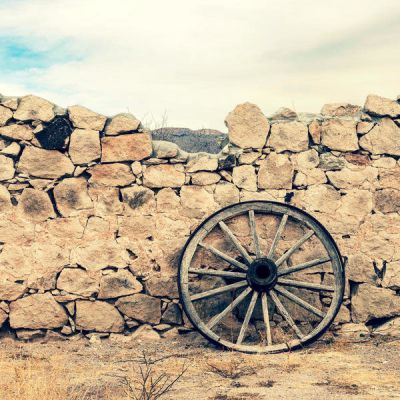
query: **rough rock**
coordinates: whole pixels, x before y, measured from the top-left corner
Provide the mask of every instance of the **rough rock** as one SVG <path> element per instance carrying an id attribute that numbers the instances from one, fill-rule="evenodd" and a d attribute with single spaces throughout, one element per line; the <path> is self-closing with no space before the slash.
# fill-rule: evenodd
<path id="1" fill-rule="evenodd" d="M 33 131 L 29 126 L 18 124 L 13 124 L 6 126 L 0 127 L 0 135 L 14 140 L 21 140 L 28 141 L 32 139 L 33 137 Z"/>
<path id="2" fill-rule="evenodd" d="M 92 176 L 89 180 L 90 184 L 105 186 L 126 186 L 130 184 L 135 181 L 135 178 L 130 167 L 124 164 L 112 163 L 114 164 L 100 164 L 96 165 L 88 170 L 88 173 Z"/>
<path id="3" fill-rule="evenodd" d="M 333 213 L 339 208 L 340 204 L 341 196 L 335 189 L 328 185 L 316 185 L 308 188 L 307 190 L 299 192 L 295 195 L 294 200 L 295 206 L 298 200 L 299 201 L 299 205 L 304 207 L 308 210 L 323 212 L 328 213 Z"/>
<path id="4" fill-rule="evenodd" d="M 385 189 L 379 190 L 375 193 L 375 209 L 383 213 L 387 213 L 398 212 L 400 211 L 400 191 L 393 189 Z"/>
<path id="5" fill-rule="evenodd" d="M 98 131 L 83 129 L 76 129 L 72 132 L 71 136 L 69 148 L 69 154 L 73 163 L 78 165 L 83 164 L 87 164 L 95 160 L 100 158 L 101 154 L 100 142 L 99 133 Z"/>
<path id="6" fill-rule="evenodd" d="M 378 174 L 377 168 L 369 167 L 361 168 L 354 169 L 344 168 L 339 171 L 329 171 L 326 173 L 329 180 L 336 188 L 349 189 L 356 187 L 363 187 L 368 188 L 373 185 L 377 178 Z"/>
<path id="7" fill-rule="evenodd" d="M 260 162 L 260 168 L 258 174 L 258 187 L 261 189 L 291 189 L 294 170 L 288 156 L 283 154 L 272 153 L 268 155 L 267 159 Z"/>
<path id="8" fill-rule="evenodd" d="M 1 154 L 9 156 L 16 157 L 18 156 L 21 150 L 21 146 L 17 143 L 16 142 L 12 142 L 12 143 L 0 151 Z"/>
<path id="9" fill-rule="evenodd" d="M 122 203 L 120 201 L 119 197 L 120 193 L 118 188 L 110 187 L 104 187 L 101 186 L 97 187 L 89 187 L 89 197 L 93 200 L 94 210 L 94 214 L 97 216 L 108 216 L 112 215 L 121 214 L 123 209 Z"/>
<path id="10" fill-rule="evenodd" d="M 155 223 L 154 219 L 150 216 L 143 216 L 140 215 L 136 216 L 119 217 L 118 221 L 119 225 L 118 236 L 125 237 L 129 238 L 133 240 L 146 239 L 152 239 L 155 231 Z"/>
<path id="11" fill-rule="evenodd" d="M 220 182 L 215 186 L 214 197 L 216 202 L 222 207 L 239 202 L 239 191 L 237 187 L 233 184 L 228 182 Z"/>
<path id="12" fill-rule="evenodd" d="M 269 118 L 272 120 L 288 120 L 297 119 L 297 117 L 298 117 L 296 112 L 288 108 L 284 107 L 283 107 L 279 109 Z"/>
<path id="13" fill-rule="evenodd" d="M 214 184 L 219 182 L 221 178 L 220 174 L 209 172 L 198 172 L 193 174 L 191 180 L 192 184 L 202 186 Z"/>
<path id="14" fill-rule="evenodd" d="M 356 130 L 356 122 L 354 121 L 337 119 L 331 119 L 322 123 L 322 127 L 321 134 L 321 144 L 333 150 L 344 151 L 354 151 L 359 148 L 358 144 L 358 140 Z"/>
<path id="15" fill-rule="evenodd" d="M 53 109 L 54 109 L 54 105 L 48 101 L 39 97 L 31 95 L 29 95 L 21 98 L 17 109 L 14 113 L 14 118 L 17 120 L 26 121 L 35 120 L 39 120 L 45 122 L 51 121 L 55 116 Z"/>
<path id="16" fill-rule="evenodd" d="M 145 285 L 147 293 L 152 296 L 157 297 L 169 298 L 173 299 L 179 298 L 179 295 L 177 285 L 177 281 L 176 276 L 174 276 L 163 274 L 153 274 L 147 281 L 146 279 Z"/>
<path id="17" fill-rule="evenodd" d="M 256 192 L 257 190 L 257 179 L 254 167 L 250 165 L 243 165 L 241 166 L 234 167 L 232 176 L 233 178 L 233 183 L 239 188 L 245 189 L 249 191 Z"/>
<path id="18" fill-rule="evenodd" d="M 325 171 L 334 171 L 341 170 L 345 165 L 345 159 L 342 157 L 338 157 L 331 153 L 332 152 L 328 152 L 320 155 L 320 161 L 319 168 Z"/>
<path id="19" fill-rule="evenodd" d="M 394 318 L 374 329 L 373 334 L 376 335 L 394 338 L 400 338 L 400 317 L 396 317 L 398 318 Z"/>
<path id="20" fill-rule="evenodd" d="M 218 167 L 218 159 L 209 155 L 205 154 L 199 154 L 192 158 L 187 162 L 186 170 L 187 172 L 208 171 L 215 171 Z"/>
<path id="21" fill-rule="evenodd" d="M 4 156 L 5 155 L 0 155 L 0 181 L 8 180 L 13 178 L 15 173 L 14 162 L 12 158 Z"/>
<path id="22" fill-rule="evenodd" d="M 19 283 L 14 281 L 13 279 L 9 280 L 8 278 L 13 278 L 7 276 L 7 274 L 0 273 L 1 280 L 0 283 L 0 300 L 5 301 L 13 301 L 23 296 L 27 291 L 27 287 L 25 283 Z"/>
<path id="23" fill-rule="evenodd" d="M 9 316 L 10 320 L 10 326 L 15 329 L 19 328 L 36 329 L 50 329 L 59 328 L 65 325 L 68 321 L 67 315 L 63 307 L 56 302 L 50 293 L 45 293 L 43 294 L 35 294 L 16 300 L 10 304 L 10 312 Z"/>
<path id="24" fill-rule="evenodd" d="M 384 154 L 393 155 L 397 156 L 400 155 L 400 128 L 389 118 L 383 118 L 366 134 L 361 138 L 359 142 L 361 147 L 366 150 L 373 154 Z"/>
<path id="25" fill-rule="evenodd" d="M 18 340 L 27 341 L 32 341 L 36 339 L 42 338 L 46 335 L 44 330 L 36 330 L 20 329 L 16 331 L 16 335 L 18 339 Z"/>
<path id="26" fill-rule="evenodd" d="M 183 186 L 185 182 L 185 173 L 182 172 L 176 169 L 174 165 L 167 164 L 158 165 L 150 166 L 146 168 L 143 175 L 144 177 L 143 184 L 151 188 L 156 188 L 171 187 L 171 188 Z"/>
<path id="27" fill-rule="evenodd" d="M 267 144 L 274 149 L 279 153 L 283 152 L 288 150 L 294 152 L 299 152 L 304 151 L 308 149 L 308 129 L 306 125 L 300 122 L 294 121 L 293 122 L 277 123 L 272 125 L 271 129 L 271 133 Z"/>
<path id="28" fill-rule="evenodd" d="M 308 127 L 309 133 L 314 144 L 320 144 L 321 140 L 321 127 L 320 123 L 316 120 L 315 120 L 311 122 Z"/>
<path id="29" fill-rule="evenodd" d="M 382 286 L 388 288 L 395 290 L 400 290 L 400 264 L 399 260 L 394 262 L 390 262 L 386 264 L 386 269 L 383 281 L 382 282 Z"/>
<path id="30" fill-rule="evenodd" d="M 168 324 L 174 325 L 178 325 L 182 324 L 182 313 L 178 304 L 173 303 L 169 303 L 165 311 L 162 316 L 162 322 Z"/>
<path id="31" fill-rule="evenodd" d="M 181 199 L 181 203 L 183 208 L 182 213 L 186 216 L 194 218 L 201 218 L 208 213 L 212 212 L 212 210 L 216 209 L 216 204 L 214 200 L 213 194 L 208 191 L 204 188 L 200 186 L 183 186 L 180 191 Z"/>
<path id="32" fill-rule="evenodd" d="M 180 150 L 178 146 L 174 143 L 173 143 L 166 141 L 153 141 L 153 155 L 155 158 L 162 159 L 166 159 L 173 158 L 177 156 L 178 156 Z"/>
<path id="33" fill-rule="evenodd" d="M 390 168 L 379 171 L 379 184 L 380 188 L 386 188 L 397 189 L 399 188 L 400 174 L 400 166 L 396 167 L 395 165 Z"/>
<path id="34" fill-rule="evenodd" d="M 103 130 L 106 121 L 106 117 L 96 113 L 86 108 L 81 106 L 76 105 L 74 106 L 68 107 L 68 114 L 71 121 L 74 127 L 77 128 L 93 130 L 99 131 Z"/>
<path id="35" fill-rule="evenodd" d="M 317 167 L 318 166 L 320 161 L 319 156 L 317 151 L 313 149 L 311 149 L 306 151 L 294 154 L 290 158 L 293 164 L 293 165 L 296 169 L 301 171 L 306 170 L 306 171 Z"/>
<path id="36" fill-rule="evenodd" d="M 81 296 L 88 297 L 92 296 L 99 291 L 99 281 L 100 277 L 98 273 L 93 273 L 92 271 L 88 271 L 78 268 L 64 268 L 59 276 L 57 280 L 57 289 L 63 290 L 69 293 L 76 294 Z"/>
<path id="37" fill-rule="evenodd" d="M 47 193 L 43 191 L 35 189 L 26 188 L 22 193 L 19 199 L 18 210 L 22 215 L 26 219 L 34 222 L 38 222 L 47 220 L 47 219 L 56 217 L 54 210 L 53 205 Z"/>
<path id="38" fill-rule="evenodd" d="M 113 305 L 103 301 L 88 301 L 82 300 L 76 302 L 76 329 L 78 330 L 102 332 L 122 332 L 124 328 L 124 319 L 118 311 Z"/>
<path id="39" fill-rule="evenodd" d="M 148 133 L 138 133 L 136 134 L 127 134 L 119 136 L 107 137 L 102 138 L 102 162 L 138 161 L 151 156 L 153 151 L 151 137 Z"/>
<path id="40" fill-rule="evenodd" d="M 27 146 L 24 150 L 21 156 L 18 166 L 18 171 L 25 174 L 36 177 L 55 179 L 65 175 L 72 175 L 74 170 L 74 166 L 68 157 L 67 157 L 58 151 L 54 150 L 45 150 L 31 146 Z"/>
<path id="41" fill-rule="evenodd" d="M 357 134 L 362 135 L 363 135 L 369 132 L 373 128 L 375 124 L 373 122 L 361 121 L 357 124 Z"/>
<path id="42" fill-rule="evenodd" d="M 161 317 L 161 300 L 144 294 L 134 294 L 134 295 L 123 297 L 117 300 L 115 304 L 119 311 L 128 317 L 129 317 L 144 323 L 156 324 L 160 323 Z"/>
<path id="43" fill-rule="evenodd" d="M 118 114 L 111 118 L 111 121 L 106 125 L 105 134 L 108 135 L 117 135 L 125 133 L 137 131 L 141 125 L 141 122 L 137 119 L 132 114 L 126 113 Z"/>
<path id="44" fill-rule="evenodd" d="M 364 283 L 362 282 L 374 283 L 377 277 L 374 271 L 373 260 L 366 256 L 360 253 L 349 255 L 347 264 L 346 265 L 346 278 L 353 282 Z"/>
<path id="45" fill-rule="evenodd" d="M 143 288 L 140 282 L 129 271 L 125 270 L 119 270 L 116 272 L 112 272 L 109 274 L 102 276 L 100 283 L 100 290 L 98 296 L 99 299 L 104 299 L 115 298 L 130 295 L 141 292 L 142 288 Z"/>
<path id="46" fill-rule="evenodd" d="M 130 187 L 121 189 L 121 193 L 125 208 L 124 206 L 126 214 L 135 214 L 148 215 L 155 211 L 156 205 L 154 192 L 152 190 L 142 186 L 135 185 Z"/>
<path id="47" fill-rule="evenodd" d="M 256 105 L 249 103 L 237 105 L 234 110 L 228 114 L 225 120 L 225 123 L 228 129 L 229 138 L 230 142 L 241 148 L 262 148 L 265 144 L 270 125 L 267 119 L 262 112 Z"/>
<path id="48" fill-rule="evenodd" d="M 8 314 L 2 310 L 0 308 L 0 328 L 2 328 L 2 327 L 8 318 Z"/>
<path id="49" fill-rule="evenodd" d="M 82 178 L 66 178 L 57 185 L 53 190 L 58 210 L 62 216 L 67 217 L 79 215 L 82 211 L 91 209 L 94 206 L 88 192 L 86 179 Z"/>
<path id="50" fill-rule="evenodd" d="M 131 340 L 134 340 L 140 342 L 152 342 L 157 341 L 161 339 L 159 334 L 148 325 L 145 324 L 137 328 L 133 334 L 131 336 Z"/>
<path id="51" fill-rule="evenodd" d="M 0 212 L 5 214 L 6 213 L 12 209 L 11 197 L 9 192 L 5 186 L 0 185 Z"/>
<path id="52" fill-rule="evenodd" d="M 357 117 L 361 112 L 361 107 L 347 103 L 329 103 L 331 104 L 326 104 L 322 107 L 321 112 L 322 115 L 334 117 Z"/>
<path id="53" fill-rule="evenodd" d="M 375 95 L 368 95 L 364 107 L 365 112 L 372 115 L 377 116 L 388 116 L 394 118 L 400 117 L 400 105 L 397 101 Z"/>
<path id="54" fill-rule="evenodd" d="M 341 326 L 336 333 L 341 339 L 350 342 L 364 342 L 369 339 L 370 333 L 368 329 L 364 324 L 360 323 L 359 324 L 353 323 L 349 323 Z"/>
<path id="55" fill-rule="evenodd" d="M 13 116 L 13 112 L 9 109 L 5 107 L 1 106 L 0 107 L 0 127 L 1 127 L 7 124 L 7 123 Z"/>

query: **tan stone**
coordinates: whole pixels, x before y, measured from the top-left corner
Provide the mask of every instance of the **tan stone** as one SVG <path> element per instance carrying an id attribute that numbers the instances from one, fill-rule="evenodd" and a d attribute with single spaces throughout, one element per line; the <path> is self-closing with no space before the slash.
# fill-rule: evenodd
<path id="1" fill-rule="evenodd" d="M 155 211 L 156 205 L 154 192 L 152 190 L 142 186 L 135 185 L 130 187 L 121 189 L 122 199 L 123 197 L 124 209 L 126 214 L 134 214 L 149 215 Z"/>
<path id="2" fill-rule="evenodd" d="M 340 340 L 344 340 L 347 342 L 351 342 L 356 343 L 363 342 L 367 341 L 370 337 L 370 333 L 367 327 L 364 324 L 348 323 L 340 326 L 339 330 L 336 332 Z"/>
<path id="3" fill-rule="evenodd" d="M 79 268 L 64 268 L 59 276 L 57 280 L 57 289 L 63 290 L 69 293 L 76 294 L 81 296 L 88 297 L 92 296 L 99 291 L 99 281 L 100 277 L 98 273 L 84 270 Z"/>
<path id="4" fill-rule="evenodd" d="M 335 189 L 328 185 L 315 185 L 310 187 L 302 193 L 302 198 L 300 201 L 306 208 L 310 210 L 329 213 L 333 213 L 339 208 L 341 196 Z"/>
<path id="5" fill-rule="evenodd" d="M 136 134 L 128 134 L 112 137 L 105 137 L 101 139 L 102 147 L 102 162 L 138 161 L 146 158 L 152 156 L 152 145 L 151 136 L 146 133 L 138 133 Z"/>
<path id="6" fill-rule="evenodd" d="M 11 196 L 7 188 L 2 185 L 0 185 L 0 212 L 4 214 L 12 210 Z"/>
<path id="7" fill-rule="evenodd" d="M 250 152 L 242 153 L 239 158 L 239 164 L 252 164 L 260 158 L 261 154 L 261 152 L 258 152 L 252 151 Z"/>
<path id="8" fill-rule="evenodd" d="M 283 202 L 286 194 L 286 190 L 273 190 L 269 189 L 271 190 L 264 190 L 256 192 L 249 192 L 243 189 L 240 193 L 240 202 L 257 200 L 274 201 L 278 201 Z"/>
<path id="9" fill-rule="evenodd" d="M 214 195 L 215 201 L 222 207 L 239 202 L 239 191 L 237 187 L 233 184 L 226 182 L 221 182 L 216 185 Z"/>
<path id="10" fill-rule="evenodd" d="M 44 221 L 50 218 L 54 218 L 56 215 L 54 211 L 53 205 L 47 193 L 43 191 L 35 189 L 26 188 L 22 193 L 19 199 L 18 207 L 18 211 L 22 214 L 23 217 L 34 222 Z"/>
<path id="11" fill-rule="evenodd" d="M 258 187 L 261 189 L 291 189 L 294 170 L 288 156 L 283 154 L 270 153 L 266 159 L 260 162 L 260 168 L 258 174 Z"/>
<path id="12" fill-rule="evenodd" d="M 359 141 L 361 148 L 367 150 L 373 154 L 377 154 L 400 155 L 400 128 L 389 118 L 383 118 L 366 134 Z"/>
<path id="13" fill-rule="evenodd" d="M 386 268 L 384 278 L 382 282 L 382 286 L 388 288 L 395 290 L 400 290 L 400 261 L 394 261 L 396 262 L 391 262 L 386 264 Z"/>
<path id="14" fill-rule="evenodd" d="M 192 184 L 202 186 L 214 184 L 219 182 L 221 178 L 220 174 L 209 172 L 197 172 L 192 175 L 192 179 L 191 180 Z"/>
<path id="15" fill-rule="evenodd" d="M 359 148 L 358 144 L 358 140 L 356 132 L 356 121 L 336 119 L 331 119 L 326 121 L 322 123 L 321 139 L 321 143 L 329 148 L 333 150 L 344 151 L 354 151 Z"/>
<path id="16" fill-rule="evenodd" d="M 374 335 L 378 335 L 383 336 L 395 338 L 400 338 L 400 317 L 396 317 L 385 323 L 381 325 L 373 331 Z"/>
<path id="17" fill-rule="evenodd" d="M 344 168 L 339 171 L 327 171 L 326 174 L 330 182 L 337 188 L 350 189 L 356 187 L 368 188 L 374 185 L 378 175 L 377 169 L 372 167 L 365 167 L 352 170 L 348 168 Z"/>
<path id="18" fill-rule="evenodd" d="M 284 107 L 280 108 L 270 117 L 270 119 L 275 120 L 284 120 L 297 119 L 297 117 L 298 117 L 296 112 L 288 108 Z"/>
<path id="19" fill-rule="evenodd" d="M 153 141 L 153 156 L 159 159 L 165 159 L 172 158 L 176 157 L 179 153 L 179 146 L 174 143 L 166 141 Z"/>
<path id="20" fill-rule="evenodd" d="M 213 156 L 206 154 L 199 154 L 192 158 L 187 162 L 186 169 L 187 172 L 208 171 L 215 171 L 218 167 L 218 159 L 214 156 Z"/>
<path id="21" fill-rule="evenodd" d="M 304 151 L 308 149 L 308 129 L 306 125 L 300 122 L 294 121 L 293 122 L 277 123 L 272 125 L 271 129 L 271 133 L 267 144 L 277 151 L 276 152 L 280 153 L 288 150 L 294 152 L 299 152 Z"/>
<path id="22" fill-rule="evenodd" d="M 32 139 L 33 137 L 33 131 L 29 126 L 25 125 L 15 124 L 11 124 L 13 125 L 3 126 L 5 127 L 0 127 L 0 135 L 14 140 L 24 140 L 28 141 Z"/>
<path id="23" fill-rule="evenodd" d="M 105 131 L 106 135 L 117 135 L 123 133 L 133 132 L 138 130 L 142 123 L 131 114 L 126 113 L 122 113 L 114 116 L 109 123 L 107 123 Z"/>
<path id="24" fill-rule="evenodd" d="M 4 311 L 0 309 L 0 328 L 2 328 L 2 327 L 8 318 L 8 314 Z"/>
<path id="25" fill-rule="evenodd" d="M 214 200 L 213 194 L 209 192 L 204 188 L 200 186 L 183 186 L 180 192 L 181 202 L 183 209 L 183 214 L 188 217 L 199 218 L 203 217 L 205 214 L 209 213 L 216 208 L 216 204 Z"/>
<path id="26" fill-rule="evenodd" d="M 308 127 L 309 133 L 314 144 L 320 144 L 321 140 L 321 126 L 319 122 L 315 120 L 311 122 Z"/>
<path id="27" fill-rule="evenodd" d="M 396 159 L 391 157 L 381 157 L 373 161 L 372 164 L 373 167 L 385 169 L 391 169 L 396 167 Z M 382 174 L 382 171 L 379 172 L 380 177 L 386 174 Z"/>
<path id="28" fill-rule="evenodd" d="M 361 220 L 372 211 L 374 203 L 373 200 L 373 195 L 369 190 L 350 189 L 343 194 L 341 198 L 341 205 L 336 212 L 344 217 L 349 215 L 357 217 Z"/>
<path id="29" fill-rule="evenodd" d="M 393 189 L 383 189 L 375 192 L 375 209 L 383 213 L 387 213 L 398 212 L 400 211 L 400 191 Z"/>
<path id="30" fill-rule="evenodd" d="M 90 216 L 87 221 L 85 228 L 83 240 L 87 241 L 98 240 L 106 240 L 115 239 L 116 234 L 118 229 L 117 216 Z"/>
<path id="31" fill-rule="evenodd" d="M 389 116 L 395 118 L 400 116 L 400 104 L 394 100 L 393 100 L 375 95 L 368 95 L 364 107 L 365 111 L 370 114 L 378 116 Z"/>
<path id="32" fill-rule="evenodd" d="M 102 115 L 96 113 L 84 107 L 77 105 L 68 107 L 68 114 L 70 119 L 72 123 L 75 128 L 87 129 L 99 131 L 103 130 L 106 121 L 106 117 Z"/>
<path id="33" fill-rule="evenodd" d="M 0 279 L 1 277 L 0 286 L 0 300 L 4 301 L 13 301 L 23 296 L 28 290 L 26 284 L 14 282 L 14 279 L 6 273 L 0 273 Z"/>
<path id="34" fill-rule="evenodd" d="M 104 186 L 95 187 L 91 186 L 93 187 L 89 187 L 89 195 L 93 202 L 94 210 L 95 215 L 102 216 L 106 216 L 118 214 L 122 213 L 123 208 L 122 204 L 119 199 L 119 192 L 118 188 L 110 187 L 102 187 Z"/>
<path id="35" fill-rule="evenodd" d="M 43 294 L 34 294 L 15 301 L 10 304 L 10 312 L 9 316 L 10 320 L 10 326 L 15 329 L 17 328 L 40 329 L 50 329 L 59 328 L 65 325 L 68 321 L 67 315 L 63 307 L 56 302 L 50 293 L 45 293 Z"/>
<path id="36" fill-rule="evenodd" d="M 374 270 L 373 262 L 370 258 L 365 255 L 361 253 L 357 253 L 349 255 L 347 264 L 346 265 L 346 278 L 350 280 L 350 281 L 362 283 L 363 282 L 374 283 L 376 278 Z"/>
<path id="37" fill-rule="evenodd" d="M 300 172 L 297 173 L 293 182 L 294 185 L 298 187 L 308 186 L 315 185 L 323 184 L 327 182 L 327 179 L 325 174 L 323 170 L 317 168 L 313 168 L 308 170 L 304 169 Z"/>
<path id="38" fill-rule="evenodd" d="M 13 112 L 8 108 L 1 106 L 0 107 L 0 127 L 1 127 L 7 124 L 7 123 L 13 116 Z"/>
<path id="39" fill-rule="evenodd" d="M 0 153 L 5 155 L 12 156 L 18 156 L 21 150 L 21 146 L 17 143 L 16 142 L 12 142 L 12 143 L 3 149 Z"/>
<path id="40" fill-rule="evenodd" d="M 157 217 L 156 222 L 155 239 L 164 240 L 172 240 L 177 239 L 183 237 L 188 237 L 190 233 L 190 224 L 187 218 L 186 218 L 181 215 L 180 214 L 178 218 L 174 215 L 168 215 L 164 214 Z M 191 212 L 184 208 L 183 215 Z"/>
<path id="41" fill-rule="evenodd" d="M 103 301 L 90 301 L 80 300 L 76 302 L 76 316 L 75 321 L 77 330 L 104 332 L 122 332 L 124 329 L 124 319 L 118 311 L 113 305 Z"/>
<path id="42" fill-rule="evenodd" d="M 137 216 L 127 216 L 119 217 L 119 227 L 118 236 L 126 237 L 133 240 L 144 239 L 149 239 L 153 237 L 155 230 L 155 222 L 153 217 L 147 216 L 143 216 L 139 215 Z"/>
<path id="43" fill-rule="evenodd" d="M 161 339 L 159 334 L 148 325 L 144 324 L 146 325 L 142 325 L 138 328 L 135 331 L 131 336 L 131 340 L 133 341 L 142 342 L 151 342 L 158 341 Z"/>
<path id="44" fill-rule="evenodd" d="M 101 154 L 100 142 L 99 133 L 98 131 L 82 129 L 75 129 L 71 135 L 69 149 L 69 154 L 71 159 L 74 164 L 86 164 L 100 158 Z"/>
<path id="45" fill-rule="evenodd" d="M 353 165 L 362 166 L 367 166 L 371 164 L 371 161 L 368 155 L 364 154 L 360 154 L 346 153 L 344 156 L 345 160 L 349 163 Z"/>
<path id="46" fill-rule="evenodd" d="M 64 175 L 72 175 L 74 170 L 74 166 L 68 157 L 67 157 L 58 151 L 54 150 L 45 150 L 31 146 L 27 146 L 24 150 L 21 156 L 18 166 L 18 171 L 31 176 L 52 179 L 58 178 Z"/>
<path id="47" fill-rule="evenodd" d="M 151 188 L 174 187 L 179 187 L 184 185 L 185 181 L 185 174 L 182 172 L 177 170 L 175 166 L 170 164 L 163 164 L 161 165 L 155 165 L 147 167 L 144 172 L 144 185 Z"/>
<path id="48" fill-rule="evenodd" d="M 93 207 L 92 201 L 88 194 L 87 183 L 84 178 L 66 178 L 59 183 L 54 189 L 54 195 L 56 202 L 58 211 L 65 217 L 80 215 L 82 211 L 89 210 Z"/>
<path id="49" fill-rule="evenodd" d="M 27 121 L 32 120 L 38 120 L 46 122 L 51 121 L 55 115 L 53 109 L 54 109 L 54 105 L 48 101 L 39 97 L 31 95 L 29 95 L 21 98 L 17 109 L 14 113 L 14 118 L 17 120 Z"/>
<path id="50" fill-rule="evenodd" d="M 12 158 L 7 157 L 3 155 L 0 155 L 0 181 L 8 180 L 13 178 L 15 174 L 14 162 Z"/>
<path id="51" fill-rule="evenodd" d="M 153 274 L 145 283 L 146 291 L 150 296 L 167 298 L 174 299 L 179 298 L 177 280 L 176 276 L 172 276 L 163 274 Z"/>
<path id="52" fill-rule="evenodd" d="M 361 112 L 361 107 L 347 103 L 332 103 L 330 104 L 326 104 L 322 107 L 321 112 L 322 115 L 330 116 L 335 117 L 340 117 L 345 116 L 350 117 L 354 117 L 358 116 Z"/>
<path id="53" fill-rule="evenodd" d="M 169 212 L 167 213 L 178 211 L 181 206 L 180 199 L 172 188 L 164 188 L 159 191 L 156 196 L 157 211 L 162 213 Z"/>
<path id="54" fill-rule="evenodd" d="M 362 121 L 357 124 L 357 134 L 362 135 L 366 134 L 367 133 L 373 128 L 375 124 L 372 122 Z"/>
<path id="55" fill-rule="evenodd" d="M 225 120 L 225 123 L 228 128 L 228 133 L 230 142 L 241 148 L 260 148 L 264 147 L 270 126 L 268 121 L 262 112 L 256 105 L 249 103 L 237 105 L 234 110 L 228 114 Z"/>
<path id="56" fill-rule="evenodd" d="M 257 191 L 257 180 L 255 170 L 253 166 L 249 165 L 238 166 L 233 168 L 233 183 L 239 188 L 245 189 L 249 191 Z"/>
<path id="57" fill-rule="evenodd" d="M 100 290 L 98 296 L 99 299 L 104 299 L 115 298 L 130 295 L 141 292 L 143 288 L 140 282 L 129 271 L 125 270 L 118 270 L 117 272 L 113 272 L 107 275 L 103 275 L 100 282 Z"/>
<path id="58" fill-rule="evenodd" d="M 128 317 L 133 318 L 143 323 L 156 324 L 160 323 L 161 317 L 161 302 L 159 299 L 143 294 L 134 294 L 134 295 L 123 297 L 117 300 L 115 304 L 119 311 Z"/>
<path id="59" fill-rule="evenodd" d="M 311 149 L 306 151 L 294 154 L 289 158 L 292 162 L 295 169 L 302 171 L 303 170 L 309 170 L 317 167 L 320 161 L 319 156 L 317 151 L 313 149 Z"/>
<path id="60" fill-rule="evenodd" d="M 128 165 L 115 163 L 116 164 L 100 164 L 96 165 L 88 170 L 88 172 L 91 176 L 88 183 L 92 184 L 104 186 L 126 186 L 130 184 L 135 181 L 135 178 L 130 167 Z"/>
<path id="61" fill-rule="evenodd" d="M 10 109 L 15 111 L 18 107 L 18 98 L 16 97 L 7 96 L 3 96 L 1 100 L 0 99 L 0 104 Z"/>
<path id="62" fill-rule="evenodd" d="M 380 188 L 388 188 L 397 189 L 399 188 L 400 176 L 400 166 L 397 166 L 397 167 L 389 169 L 384 169 L 380 171 L 379 172 L 379 184 Z"/>

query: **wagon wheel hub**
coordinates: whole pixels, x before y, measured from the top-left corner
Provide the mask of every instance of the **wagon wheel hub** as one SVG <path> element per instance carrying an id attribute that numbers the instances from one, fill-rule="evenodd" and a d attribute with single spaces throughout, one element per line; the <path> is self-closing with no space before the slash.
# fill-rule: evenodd
<path id="1" fill-rule="evenodd" d="M 265 257 L 266 258 L 258 258 L 253 261 L 250 265 L 247 272 L 247 280 L 249 284 L 254 290 L 261 291 L 267 291 L 274 287 L 277 281 L 278 276 L 277 273 L 277 267 L 274 261 L 270 259 Z"/>

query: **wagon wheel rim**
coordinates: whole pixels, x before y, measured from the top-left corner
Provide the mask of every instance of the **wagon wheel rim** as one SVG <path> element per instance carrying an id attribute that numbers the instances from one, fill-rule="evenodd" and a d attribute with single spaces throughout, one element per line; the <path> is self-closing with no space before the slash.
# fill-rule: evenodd
<path id="1" fill-rule="evenodd" d="M 338 312 L 343 299 L 344 287 L 344 277 L 342 261 L 338 248 L 328 231 L 314 218 L 298 208 L 285 204 L 266 201 L 254 201 L 236 204 L 217 211 L 201 224 L 189 238 L 182 254 L 179 271 L 179 286 L 181 301 L 185 312 L 193 326 L 206 338 L 224 347 L 245 352 L 260 353 L 280 352 L 298 348 L 314 341 L 327 330 Z M 326 251 L 326 256 L 310 260 L 283 268 L 284 264 L 312 237 L 317 238 Z M 218 326 L 245 301 L 249 302 L 239 330 L 235 338 L 227 338 L 215 331 Z M 196 306 L 197 302 L 218 297 L 225 293 L 234 293 L 231 302 L 214 315 L 209 315 L 205 318 L 200 316 Z M 330 264 L 332 272 L 333 285 L 296 280 L 296 274 L 303 271 L 313 271 L 313 267 Z M 256 219 L 262 214 L 280 219 L 269 248 L 264 248 L 261 243 Z M 283 302 L 291 302 L 320 321 L 308 332 L 303 332 Z M 277 250 L 289 221 L 293 223 L 300 223 L 308 230 L 280 255 Z M 230 268 L 223 269 L 194 268 L 191 261 L 199 248 L 210 253 Z M 247 217 L 251 242 L 252 252 L 247 248 L 229 227 L 227 223 L 240 216 Z M 246 338 L 256 305 L 260 305 L 264 332 L 258 343 L 246 343 Z M 275 308 L 275 314 L 279 315 L 295 337 L 290 340 L 279 341 L 274 335 L 271 327 L 273 323 L 269 308 L 272 304 Z M 219 229 L 235 249 L 239 257 L 235 257 L 207 243 L 207 237 L 215 228 Z M 197 293 L 191 291 L 191 277 L 198 279 L 211 276 L 232 281 L 224 285 Z M 293 293 L 294 288 L 331 296 L 330 305 L 322 310 Z"/>

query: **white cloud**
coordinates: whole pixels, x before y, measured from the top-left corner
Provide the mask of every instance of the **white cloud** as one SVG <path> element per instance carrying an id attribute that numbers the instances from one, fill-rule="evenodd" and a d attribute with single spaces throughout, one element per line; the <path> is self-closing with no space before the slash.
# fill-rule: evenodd
<path id="1" fill-rule="evenodd" d="M 166 111 L 170 126 L 207 127 L 224 129 L 223 118 L 236 104 L 248 100 L 257 103 L 268 115 L 281 106 L 295 107 L 299 111 L 317 112 L 327 101 L 349 101 L 361 104 L 368 93 L 373 92 L 390 97 L 397 95 L 400 85 L 398 42 L 400 38 L 400 29 L 397 23 L 400 12 L 397 0 L 363 0 L 324 2 L 317 0 L 277 0 L 273 1 L 257 0 L 246 2 L 235 0 L 171 0 L 167 1 L 121 0 L 37 0 L 27 1 L 0 2 L 0 35 L 18 36 L 36 50 L 52 50 L 61 42 L 68 54 L 77 55 L 78 60 L 51 65 L 45 69 L 21 71 L 0 75 L 0 91 L 6 94 L 36 92 L 62 105 L 80 103 L 108 115 L 128 109 L 139 117 L 160 119 Z"/>

